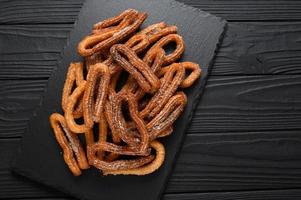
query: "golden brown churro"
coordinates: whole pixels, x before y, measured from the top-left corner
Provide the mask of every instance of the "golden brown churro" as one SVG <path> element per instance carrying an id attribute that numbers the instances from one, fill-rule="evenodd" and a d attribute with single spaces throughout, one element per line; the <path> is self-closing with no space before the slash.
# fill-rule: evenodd
<path id="1" fill-rule="evenodd" d="M 83 73 L 83 64 L 81 63 L 71 63 L 66 76 L 66 80 L 64 86 L 62 96 L 62 107 L 63 111 L 66 111 L 68 100 L 69 102 L 69 98 L 72 92 L 72 89 L 75 83 L 78 86 L 83 80 L 84 82 Z M 75 109 L 73 114 L 75 118 L 78 118 L 82 116 L 82 97 L 80 97 L 78 105 Z"/>
<path id="2" fill-rule="evenodd" d="M 167 65 L 172 63 L 176 61 L 180 58 L 184 51 L 185 46 L 184 43 L 184 42 L 181 36 L 177 34 L 170 34 L 162 38 L 152 46 L 145 56 L 143 60 L 147 63 L 150 63 L 150 60 L 154 60 L 153 59 L 156 55 L 158 51 L 162 51 L 165 52 L 164 47 L 171 43 L 176 43 L 176 49 L 171 53 L 164 56 L 164 65 Z"/>
<path id="3" fill-rule="evenodd" d="M 182 81 L 183 80 L 185 71 L 184 72 L 184 67 L 178 63 L 175 63 L 170 66 L 168 71 L 166 73 L 162 79 L 162 83 L 160 88 L 156 94 L 154 95 L 146 106 L 141 112 L 140 114 L 143 118 L 147 117 L 149 118 L 153 118 L 161 109 L 175 92 L 178 88 Z"/>
<path id="4" fill-rule="evenodd" d="M 191 72 L 182 82 L 180 86 L 181 88 L 185 88 L 189 87 L 198 79 L 201 74 L 201 69 L 197 63 L 189 62 L 181 62 L 183 63 L 179 63 L 185 68 L 185 72 L 188 73 L 188 71 L 192 71 Z M 163 75 L 169 70 L 170 66 L 162 68 L 161 67 L 160 74 L 161 75 Z"/>
<path id="5" fill-rule="evenodd" d="M 66 122 L 70 130 L 75 133 L 84 133 L 88 130 L 88 126 L 87 128 L 86 124 L 80 124 L 82 125 L 77 124 L 73 115 L 74 108 L 80 97 L 84 92 L 85 91 L 86 81 L 84 81 L 77 87 L 69 98 L 67 106 L 65 113 Z M 84 102 L 83 103 L 84 105 Z"/>
<path id="6" fill-rule="evenodd" d="M 112 46 L 111 50 L 110 50 L 114 60 L 125 70 L 132 75 L 142 89 L 146 92 L 155 92 L 160 86 L 160 81 L 156 75 L 152 72 L 151 68 L 138 57 L 133 50 L 132 50 L 125 45 L 119 44 L 115 44 L 117 45 Z"/>
<path id="7" fill-rule="evenodd" d="M 64 114 L 54 113 L 49 118 L 55 137 L 63 152 L 63 159 L 74 176 L 80 175 L 81 171 L 92 166 L 98 169 L 105 175 L 146 175 L 154 172 L 163 164 L 165 157 L 165 147 L 158 139 L 172 134 L 175 122 L 183 111 L 188 100 L 182 89 L 192 86 L 202 74 L 198 64 L 190 62 L 177 62 L 183 53 L 185 45 L 182 37 L 177 34 L 177 27 L 168 25 L 164 21 L 149 26 L 139 31 L 138 30 L 148 15 L 133 9 L 129 9 L 116 16 L 95 24 L 91 34 L 81 40 L 78 45 L 78 52 L 84 59 L 86 63 L 78 62 L 71 63 L 68 70 L 63 90 L 61 103 Z M 168 50 L 171 44 L 176 44 L 172 53 Z M 84 136 L 83 141 L 79 140 L 79 134 Z"/>
<path id="8" fill-rule="evenodd" d="M 131 168 L 115 170 L 104 170 L 103 173 L 105 175 L 110 175 L 108 174 L 117 175 L 144 175 L 149 174 L 155 171 L 163 164 L 165 156 L 165 149 L 161 142 L 155 140 L 150 143 L 150 146 L 156 151 L 156 155 L 153 161 L 143 166 L 135 168 Z"/>
<path id="9" fill-rule="evenodd" d="M 137 10 L 132 9 L 128 9 L 114 17 L 106 19 L 103 21 L 97 23 L 93 26 L 93 30 L 92 32 L 93 34 L 102 33 L 106 31 L 110 31 L 122 28 L 125 26 L 126 22 L 130 21 L 130 19 L 133 20 L 133 17 L 137 16 L 138 12 Z"/>
<path id="10" fill-rule="evenodd" d="M 87 76 L 87 82 L 85 92 L 83 97 L 83 101 L 85 102 L 83 105 L 83 112 L 85 123 L 88 128 L 91 128 L 94 124 L 94 122 L 99 122 L 103 109 L 105 102 L 110 81 L 110 73 L 108 68 L 105 64 L 99 63 L 96 64 L 91 66 L 91 68 L 88 73 Z M 99 78 L 100 80 L 101 81 L 97 82 Z"/>
<path id="11" fill-rule="evenodd" d="M 58 113 L 53 113 L 50 117 L 50 122 L 52 127 L 54 131 L 55 137 L 57 141 L 63 150 L 64 152 L 64 159 L 66 163 L 74 175 L 77 176 L 81 174 L 81 169 L 85 169 L 89 168 L 86 157 L 85 153 L 76 135 L 69 130 L 68 128 L 64 117 Z M 74 157 L 75 154 L 76 160 Z"/>
<path id="12" fill-rule="evenodd" d="M 139 13 L 136 15 L 132 15 L 130 21 L 133 22 L 126 26 L 119 29 L 117 27 L 116 31 L 107 31 L 101 32 L 98 34 L 93 34 L 86 37 L 79 43 L 78 48 L 78 53 L 82 56 L 90 56 L 95 53 L 99 52 L 103 52 L 105 50 L 109 48 L 113 45 L 121 41 L 136 31 L 141 25 L 147 17 L 147 13 Z"/>

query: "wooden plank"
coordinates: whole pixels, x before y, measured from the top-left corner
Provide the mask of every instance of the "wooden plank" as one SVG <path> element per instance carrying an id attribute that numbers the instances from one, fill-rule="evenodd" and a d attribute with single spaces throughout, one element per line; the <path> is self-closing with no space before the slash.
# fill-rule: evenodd
<path id="1" fill-rule="evenodd" d="M 55 67 L 61 51 L 67 40 L 67 36 L 73 25 L 50 24 L 52 25 L 4 25 L 0 26 L 0 41 L 1 45 L 0 50 L 0 79 L 31 78 L 48 78 Z"/>
<path id="2" fill-rule="evenodd" d="M 264 132 L 236 132 L 193 134 L 187 135 L 173 174 L 168 184 L 167 193 L 173 193 L 207 191 L 247 190 L 279 188 L 292 188 L 299 187 L 301 182 L 301 150 L 299 147 L 301 143 L 301 131 L 266 131 Z"/>
<path id="3" fill-rule="evenodd" d="M 301 143 L 301 131 L 266 131 L 264 132 L 237 132 L 198 134 L 193 134 L 187 135 L 181 152 L 179 158 L 176 163 L 175 168 L 167 187 L 166 193 L 190 193 L 212 191 L 230 191 L 237 190 L 274 189 L 295 188 L 300 187 L 301 179 L 301 150 L 299 147 Z M 41 197 L 65 197 L 63 194 L 55 192 L 35 183 L 26 181 L 26 179 L 20 179 L 9 172 L 9 167 L 8 163 L 12 156 L 18 144 L 18 139 L 0 139 L 0 155 L 1 159 L 0 166 L 0 198 L 19 198 L 24 197 L 28 198 Z M 167 198 L 173 198 L 176 197 L 172 195 Z M 255 195 L 255 199 L 259 197 Z M 233 195 L 232 193 L 229 198 Z"/>
<path id="4" fill-rule="evenodd" d="M 36 23 L 74 23 L 81 8 L 84 0 L 41 0 L 37 1 L 33 0 L 1 0 L 0 3 L 1 4 L 0 9 L 0 24 L 13 24 Z"/>
<path id="5" fill-rule="evenodd" d="M 275 75 L 271 76 L 212 76 L 209 78 L 205 92 L 193 118 L 192 123 L 188 131 L 189 134 L 201 134 L 211 132 L 244 131 L 275 130 L 290 130 L 301 129 L 301 92 L 300 88 L 301 84 L 301 75 Z M 39 102 L 40 96 L 42 93 L 47 80 L 16 80 L 12 81 L 0 81 L 1 86 L 0 91 L 0 137 L 18 137 L 22 134 L 26 124 L 33 112 L 33 110 Z"/>
<path id="6" fill-rule="evenodd" d="M 209 78 L 205 92 L 193 118 L 189 133 L 194 133 L 198 134 L 212 132 L 241 131 L 277 130 L 289 130 L 300 129 L 301 121 L 301 75 L 272 75 L 270 76 L 212 76 Z"/>
<path id="7" fill-rule="evenodd" d="M 251 191 L 229 192 L 224 192 L 202 193 L 197 193 L 175 194 L 169 194 L 165 195 L 163 199 L 166 200 L 212 200 L 262 200 L 299 200 L 301 197 L 301 190 L 299 189 L 291 189 L 289 190 L 273 190 L 255 191 Z"/>
<path id="8" fill-rule="evenodd" d="M 42 94 L 47 80 L 15 80 L 11 81 L 5 80 L 7 81 L 0 81 L 0 117 L 0 138 L 7 137 L 18 137 L 22 135 L 24 131 L 26 125 L 28 121 L 32 115 L 34 110 L 39 103 Z"/>
<path id="9" fill-rule="evenodd" d="M 219 200 L 269 200 L 284 200 L 282 199 L 289 200 L 299 200 L 301 197 L 301 190 L 299 189 L 290 189 L 288 190 L 275 190 L 253 191 L 249 191 L 227 192 L 221 192 L 199 193 L 190 193 L 170 194 L 166 194 L 163 196 L 163 200 L 206 200 L 210 199 Z M 55 198 L 51 197 L 31 197 L 29 198 L 25 196 L 24 197 L 20 199 L 32 200 L 36 200 L 37 198 L 41 200 L 52 200 Z M 74 200 L 74 198 L 70 197 L 55 197 L 56 200 Z"/>
<path id="10" fill-rule="evenodd" d="M 216 58 L 211 75 L 239 75 L 274 74 L 301 74 L 301 22 L 251 22 L 247 23 L 229 23 L 227 31 Z M 0 79 L 33 78 L 48 78 L 56 64 L 59 54 L 66 43 L 68 33 L 71 29 L 73 25 L 2 25 L 0 28 L 0 43 L 5 45 L 0 50 Z"/>
<path id="11" fill-rule="evenodd" d="M 301 2 L 296 0 L 277 0 L 272 2 L 272 4 L 270 0 L 259 0 L 261 1 L 247 0 L 242 1 L 240 0 L 234 0 L 230 1 L 224 0 L 214 0 L 216 1 L 208 0 L 200 0 L 202 1 L 194 0 L 178 0 L 184 3 L 191 6 L 196 7 L 211 13 L 224 18 L 230 21 L 252 21 L 281 20 L 296 20 L 301 19 Z"/>
<path id="12" fill-rule="evenodd" d="M 267 74 L 301 74 L 301 47 L 300 43 L 301 39 L 301 22 L 250 22 L 248 23 L 229 23 L 225 36 L 217 55 L 212 72 L 212 75 L 230 75 Z"/>
<path id="13" fill-rule="evenodd" d="M 301 20 L 301 1 L 291 0 L 277 0 L 272 3 L 268 0 L 255 1 L 249 0 L 244 1 L 236 0 L 231 1 L 223 0 L 218 0 L 214 1 L 208 0 L 203 0 L 199 1 L 195 0 L 178 0 L 178 1 L 203 10 L 224 18 L 231 21 L 252 21 L 281 20 Z M 1 0 L 0 15 L 0 24 L 41 23 L 74 23 L 84 0 L 56 0 L 52 1 L 46 0 L 37 1 L 33 0 Z"/>
<path id="14" fill-rule="evenodd" d="M 219 200 L 269 200 L 284 200 L 282 199 L 289 200 L 299 200 L 301 197 L 301 190 L 299 189 L 290 189 L 288 190 L 274 190 L 254 191 L 250 191 L 228 192 L 221 192 L 199 193 L 189 193 L 171 194 L 167 194 L 163 195 L 163 200 L 206 200 L 210 199 Z M 74 198 L 70 197 L 42 197 L 38 196 L 36 197 L 32 197 L 22 196 L 24 197 L 19 199 L 34 200 L 38 199 L 41 200 L 53 200 L 54 198 L 57 200 L 74 200 Z"/>

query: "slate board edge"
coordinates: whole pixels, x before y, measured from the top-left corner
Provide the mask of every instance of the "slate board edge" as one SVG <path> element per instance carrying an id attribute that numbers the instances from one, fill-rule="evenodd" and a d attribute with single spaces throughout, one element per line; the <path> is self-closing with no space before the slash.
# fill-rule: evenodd
<path id="1" fill-rule="evenodd" d="M 184 134 L 182 134 L 180 147 L 176 150 L 176 154 L 174 159 L 172 162 L 171 169 L 168 173 L 167 177 L 164 182 L 162 187 L 158 194 L 157 199 L 161 199 L 160 198 L 166 187 L 168 181 L 174 169 L 174 166 L 177 159 L 183 143 L 185 134 L 190 124 L 195 111 L 196 107 L 200 100 L 204 91 L 205 91 L 205 86 L 207 82 L 208 77 L 210 74 L 215 57 L 223 38 L 225 33 L 226 22 L 227 21 L 223 19 L 207 12 L 206 12 L 216 19 L 223 23 L 222 31 L 219 38 L 215 48 L 214 55 L 211 61 L 208 66 L 208 72 L 207 76 L 203 79 L 201 83 L 197 89 L 200 91 L 196 96 L 193 102 L 192 109 L 188 118 L 188 122 L 184 129 Z M 11 161 L 11 170 L 19 175 L 23 176 L 32 181 L 38 183 L 42 184 L 55 190 L 57 190 L 81 199 L 86 199 L 85 197 L 66 189 L 57 185 L 55 186 L 46 182 L 42 179 L 32 174 L 29 174 L 16 166 L 16 160 L 17 156 L 14 156 Z M 43 93 L 39 102 L 39 104 L 34 111 L 33 114 L 28 122 L 26 127 L 24 133 L 28 132 L 29 126 L 33 120 L 37 117 L 37 114 L 43 104 L 44 98 L 46 97 L 48 85 L 50 84 L 48 80 Z M 72 31 L 69 31 L 67 39 L 66 44 L 63 48 L 57 61 L 56 67 L 51 73 L 50 78 L 56 76 L 57 72 L 65 54 L 65 49 L 69 46 L 70 40 L 70 36 Z M 183 3 L 172 0 L 164 0 L 172 5 L 177 5 L 179 8 L 192 10 L 194 12 L 205 12 L 201 9 L 189 6 Z M 73 26 L 73 30 L 77 24 L 79 17 L 84 13 L 87 6 L 87 0 L 83 4 L 83 5 Z M 15 153 L 16 155 L 22 151 L 22 138 Z"/>

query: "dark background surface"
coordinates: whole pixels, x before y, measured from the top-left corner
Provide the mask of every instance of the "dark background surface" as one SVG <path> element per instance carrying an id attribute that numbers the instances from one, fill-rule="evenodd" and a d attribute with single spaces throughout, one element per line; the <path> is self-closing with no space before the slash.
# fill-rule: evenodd
<path id="1" fill-rule="evenodd" d="M 272 1 L 264 0 L 260 1 L 192 0 L 180 0 L 182 2 L 220 16 L 229 21 L 228 29 L 216 59 L 205 92 L 186 137 L 182 150 L 164 196 L 165 200 L 220 199 L 226 200 L 241 199 L 255 200 L 264 199 L 301 199 L 301 1 L 292 1 L 282 0 Z M 61 200 L 72 199 L 65 195 L 11 174 L 9 167 L 9 162 L 28 121 L 37 105 L 51 71 L 56 67 L 56 62 L 83 2 L 82 0 L 41 0 L 18 0 L 6 1 L 0 0 L 0 199 L 56 199 Z"/>

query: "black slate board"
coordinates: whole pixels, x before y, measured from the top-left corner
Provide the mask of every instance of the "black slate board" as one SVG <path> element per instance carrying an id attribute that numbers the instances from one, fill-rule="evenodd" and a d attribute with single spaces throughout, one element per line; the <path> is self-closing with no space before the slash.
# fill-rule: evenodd
<path id="1" fill-rule="evenodd" d="M 192 117 L 193 111 L 203 91 L 211 64 L 225 25 L 225 21 L 207 13 L 191 7 L 169 0 L 164 1 L 158 0 L 128 0 L 124 1 L 120 0 L 109 1 L 101 0 L 90 0 L 85 3 L 74 28 L 70 35 L 70 40 L 62 55 L 62 59 L 59 63 L 58 68 L 51 76 L 42 101 L 40 107 L 34 115 L 27 128 L 20 146 L 12 163 L 12 169 L 17 173 L 82 199 L 129 199 L 133 200 L 148 199 L 158 199 L 163 191 L 169 175 L 170 175 L 176 155 L 179 150 L 187 127 Z M 188 97 L 188 103 L 182 115 L 177 121 L 175 125 L 173 134 L 169 137 L 163 140 L 166 147 L 166 158 L 163 166 L 155 173 L 145 176 L 101 176 L 97 170 L 93 169 L 86 171 L 79 177 L 72 176 L 64 162 L 58 145 L 55 140 L 48 121 L 49 115 L 54 112 L 60 112 L 61 93 L 63 86 L 67 69 L 71 61 L 81 60 L 76 51 L 77 43 L 86 35 L 90 32 L 93 24 L 107 18 L 115 15 L 128 8 L 135 8 L 139 10 L 148 12 L 149 16 L 143 26 L 162 21 L 179 26 L 179 34 L 182 35 L 186 44 L 186 49 L 182 60 L 197 62 L 201 65 L 202 71 L 202 76 L 198 82 L 191 88 L 185 91 Z"/>

